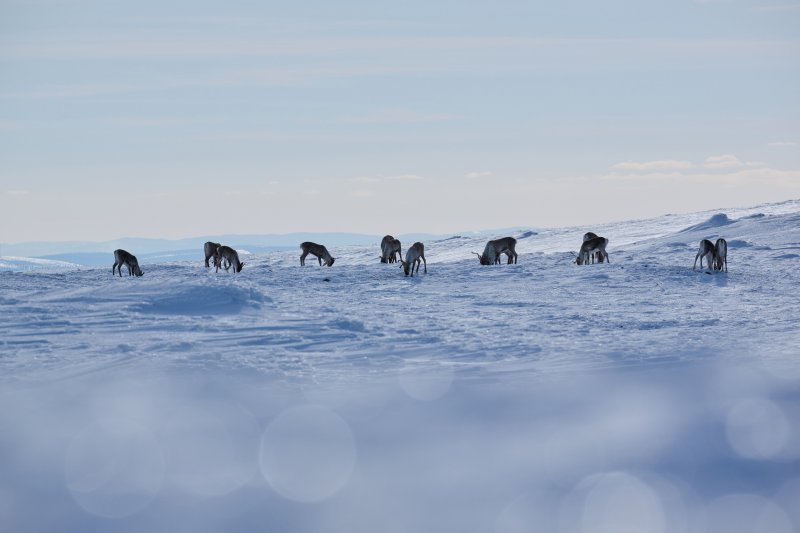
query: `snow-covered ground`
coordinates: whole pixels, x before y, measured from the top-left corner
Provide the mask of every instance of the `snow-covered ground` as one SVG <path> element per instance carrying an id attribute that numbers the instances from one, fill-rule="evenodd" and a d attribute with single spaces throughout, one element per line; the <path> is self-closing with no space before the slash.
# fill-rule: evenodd
<path id="1" fill-rule="evenodd" d="M 87 268 L 67 263 L 0 257 L 0 531 L 37 531 L 592 532 L 800 532 L 800 272 L 800 200 L 785 203 L 609 224 L 590 228 L 516 229 L 518 265 L 480 266 L 475 255 L 494 234 L 467 234 L 425 243 L 429 273 L 407 278 L 397 266 L 378 263 L 379 245 L 330 248 L 337 261 L 333 267 L 299 266 L 299 251 L 241 255 L 246 265 L 238 275 L 204 268 L 200 250 L 196 261 L 143 263 L 144 277 L 111 277 L 111 267 Z M 700 239 L 728 239 L 729 273 L 691 269 Z M 609 238 L 610 264 L 575 266 L 572 254 L 587 229 Z"/>

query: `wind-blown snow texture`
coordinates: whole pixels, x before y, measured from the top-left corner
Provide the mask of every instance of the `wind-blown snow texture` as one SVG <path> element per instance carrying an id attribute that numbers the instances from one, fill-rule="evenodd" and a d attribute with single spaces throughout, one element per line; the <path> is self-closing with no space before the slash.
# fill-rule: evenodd
<path id="1" fill-rule="evenodd" d="M 143 263 L 144 277 L 112 277 L 109 268 L 88 268 L 52 261 L 0 257 L 0 531 L 64 531 L 567 532 L 800 532 L 800 423 L 799 302 L 800 200 L 772 205 L 558 230 L 517 229 L 519 265 L 480 266 L 474 255 L 494 234 L 470 234 L 425 243 L 429 274 L 406 278 L 398 266 L 378 263 L 379 244 L 331 249 L 335 267 L 299 266 L 299 251 L 242 255 L 244 270 L 236 275 L 204 268 L 202 250 L 195 261 Z M 728 239 L 729 274 L 690 270 L 700 239 Z M 588 229 L 609 238 L 610 264 L 576 266 L 571 255 Z"/>

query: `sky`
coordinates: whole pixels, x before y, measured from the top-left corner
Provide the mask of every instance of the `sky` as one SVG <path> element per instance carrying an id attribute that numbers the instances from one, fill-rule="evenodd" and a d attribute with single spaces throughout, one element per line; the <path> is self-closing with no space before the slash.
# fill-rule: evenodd
<path id="1" fill-rule="evenodd" d="M 102 240 L 124 237 L 179 238 L 205 235 L 343 231 L 373 234 L 442 233 L 500 228 L 572 226 L 800 198 L 800 0 L 718 0 L 408 1 L 315 0 L 300 2 L 244 1 L 0 0 L 0 242 Z"/>

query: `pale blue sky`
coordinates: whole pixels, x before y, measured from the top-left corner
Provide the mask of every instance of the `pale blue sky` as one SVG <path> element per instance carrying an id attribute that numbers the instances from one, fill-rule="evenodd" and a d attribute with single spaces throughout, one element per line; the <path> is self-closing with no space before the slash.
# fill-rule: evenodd
<path id="1" fill-rule="evenodd" d="M 164 2 L 0 0 L 0 243 L 39 240 L 101 240 L 125 236 L 173 238 L 228 233 L 278 233 L 296 231 L 350 231 L 366 233 L 449 232 L 503 227 L 576 225 L 800 197 L 800 1 L 513 1 L 467 2 L 462 1 Z"/>

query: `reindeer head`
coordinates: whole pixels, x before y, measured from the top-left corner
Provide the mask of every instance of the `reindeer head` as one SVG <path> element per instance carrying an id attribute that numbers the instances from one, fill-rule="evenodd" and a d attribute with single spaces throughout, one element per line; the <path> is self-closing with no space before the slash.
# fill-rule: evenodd
<path id="1" fill-rule="evenodd" d="M 486 255 L 482 255 L 475 252 L 471 252 L 477 256 L 478 256 L 480 264 L 483 265 L 491 265 L 492 263 Z"/>
<path id="2" fill-rule="evenodd" d="M 330 257 L 329 261 L 326 261 L 326 265 L 329 267 L 333 265 L 336 258 Z"/>
<path id="3" fill-rule="evenodd" d="M 409 276 L 411 265 L 412 264 L 401 259 L 401 268 L 403 269 L 406 276 Z"/>
<path id="4" fill-rule="evenodd" d="M 236 273 L 241 272 L 242 269 L 245 263 L 243 262 L 239 262 L 238 266 L 236 268 Z"/>
<path id="5" fill-rule="evenodd" d="M 134 275 L 140 277 L 144 275 L 144 273 L 138 265 L 137 265 L 134 270 Z"/>

